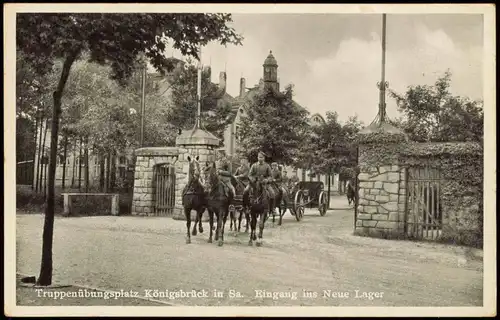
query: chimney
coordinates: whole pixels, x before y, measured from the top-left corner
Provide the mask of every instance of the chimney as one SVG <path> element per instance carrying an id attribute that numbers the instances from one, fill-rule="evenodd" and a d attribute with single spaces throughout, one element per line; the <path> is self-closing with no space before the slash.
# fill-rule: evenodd
<path id="1" fill-rule="evenodd" d="M 225 94 L 226 90 L 226 72 L 220 72 L 219 81 L 219 88 L 221 88 Z"/>
<path id="2" fill-rule="evenodd" d="M 239 96 L 241 97 L 245 94 L 246 90 L 246 82 L 245 78 L 241 78 L 240 81 L 240 91 Z"/>

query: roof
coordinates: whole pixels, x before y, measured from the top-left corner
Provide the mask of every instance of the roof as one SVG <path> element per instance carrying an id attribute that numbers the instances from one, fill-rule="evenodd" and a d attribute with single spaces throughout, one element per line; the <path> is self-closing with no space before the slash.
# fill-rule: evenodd
<path id="1" fill-rule="evenodd" d="M 271 50 L 268 56 L 265 60 L 264 62 L 264 66 L 278 66 L 277 61 L 273 55 Z"/>

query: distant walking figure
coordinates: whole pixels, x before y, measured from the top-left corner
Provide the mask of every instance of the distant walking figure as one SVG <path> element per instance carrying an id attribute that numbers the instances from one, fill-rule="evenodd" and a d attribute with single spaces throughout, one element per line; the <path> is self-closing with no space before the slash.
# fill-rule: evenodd
<path id="1" fill-rule="evenodd" d="M 348 204 L 351 205 L 351 203 L 355 204 L 355 189 L 351 181 L 349 180 L 347 183 L 347 196 Z"/>

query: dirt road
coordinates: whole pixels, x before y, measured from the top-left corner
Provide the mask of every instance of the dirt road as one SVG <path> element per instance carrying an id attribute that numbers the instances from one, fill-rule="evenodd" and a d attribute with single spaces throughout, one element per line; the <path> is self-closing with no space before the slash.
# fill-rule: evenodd
<path id="1" fill-rule="evenodd" d="M 185 245 L 185 222 L 168 218 L 116 217 L 56 218 L 54 241 L 54 280 L 113 290 L 132 290 L 140 295 L 170 302 L 177 305 L 193 305 L 210 306 L 227 305 L 256 306 L 260 305 L 305 306 L 482 306 L 483 276 L 482 260 L 464 254 L 464 248 L 449 245 L 395 241 L 352 236 L 353 210 L 329 211 L 323 218 L 314 210 L 309 210 L 301 222 L 297 222 L 288 213 L 281 228 L 268 225 L 264 232 L 264 245 L 260 247 L 248 247 L 248 234 L 231 235 L 226 224 L 226 240 L 223 247 L 207 243 L 209 226 L 205 223 L 205 233 L 192 238 L 192 244 Z M 43 215 L 17 215 L 17 269 L 20 273 L 38 275 L 40 262 Z M 206 297 L 180 297 L 193 290 Z"/>

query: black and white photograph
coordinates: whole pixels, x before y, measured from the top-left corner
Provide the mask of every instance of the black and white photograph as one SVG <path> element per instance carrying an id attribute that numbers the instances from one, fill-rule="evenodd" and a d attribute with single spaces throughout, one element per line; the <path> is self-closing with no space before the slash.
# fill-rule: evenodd
<path id="1" fill-rule="evenodd" d="M 5 316 L 97 315 L 226 316 L 496 316 L 496 161 L 495 8 L 493 4 L 446 5 L 223 4 L 8 4 L 4 8 L 4 148 Z"/>

